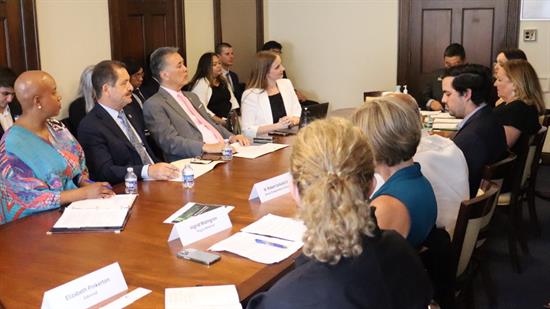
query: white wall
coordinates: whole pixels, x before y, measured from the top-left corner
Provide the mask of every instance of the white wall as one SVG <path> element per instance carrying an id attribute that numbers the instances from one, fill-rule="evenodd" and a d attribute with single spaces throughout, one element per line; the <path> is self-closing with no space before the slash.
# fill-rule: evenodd
<path id="1" fill-rule="evenodd" d="M 185 0 L 185 29 L 186 41 L 187 61 L 186 65 L 189 71 L 189 80 L 194 75 L 200 56 L 206 52 L 210 51 L 214 51 L 214 33 L 213 10 L 213 4 L 212 0 Z"/>
<path id="2" fill-rule="evenodd" d="M 528 60 L 533 66 L 537 72 L 544 94 L 545 103 L 547 108 L 550 108 L 550 26 L 550 21 L 521 21 L 520 24 L 519 47 L 521 49 L 526 53 Z M 524 42 L 522 37 L 523 29 L 537 29 L 537 41 L 533 42 Z M 550 152 L 550 138 L 548 135 L 542 152 Z"/>
<path id="3" fill-rule="evenodd" d="M 357 105 L 362 101 L 363 90 L 382 89 L 393 89 L 396 75 L 397 57 L 398 0 L 348 0 L 344 1 L 326 0 L 265 0 L 265 40 L 277 40 L 284 44 L 283 60 L 290 77 L 297 87 L 313 99 L 331 102 L 332 109 Z M 67 116 L 67 106 L 76 96 L 79 77 L 83 67 L 111 57 L 108 9 L 107 0 L 39 0 L 37 4 L 38 31 L 42 69 L 52 74 L 56 80 L 63 99 L 61 118 Z M 186 49 L 189 73 L 194 74 L 197 62 L 201 54 L 214 48 L 213 0 L 185 0 Z"/>
<path id="4" fill-rule="evenodd" d="M 41 0 L 36 2 L 37 22 L 40 53 L 41 68 L 52 75 L 56 81 L 59 91 L 62 96 L 63 108 L 58 118 L 63 118 L 67 116 L 67 107 L 77 95 L 78 84 L 81 72 L 87 66 L 111 57 L 108 8 L 107 0 Z"/>
<path id="5" fill-rule="evenodd" d="M 361 103 L 364 90 L 377 90 L 394 89 L 397 71 L 398 11 L 398 0 L 393 0 L 266 0 L 264 7 L 265 40 L 277 40 L 283 45 L 283 63 L 296 88 L 302 90 L 307 96 L 319 101 L 329 101 L 332 109 L 355 106 Z"/>

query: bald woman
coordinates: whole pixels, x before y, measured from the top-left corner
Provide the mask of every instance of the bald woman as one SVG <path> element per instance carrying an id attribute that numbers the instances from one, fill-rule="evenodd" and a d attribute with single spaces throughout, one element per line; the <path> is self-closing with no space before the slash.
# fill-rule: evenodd
<path id="1" fill-rule="evenodd" d="M 41 71 L 29 71 L 20 75 L 14 86 L 17 98 L 21 104 L 23 113 L 6 133 L 0 141 L 0 225 L 38 212 L 57 208 L 71 202 L 91 198 L 109 197 L 113 194 L 108 183 L 94 183 L 89 180 L 82 149 L 80 145 L 62 124 L 52 118 L 60 113 L 61 105 L 61 98 L 57 92 L 55 81 L 49 74 Z"/>

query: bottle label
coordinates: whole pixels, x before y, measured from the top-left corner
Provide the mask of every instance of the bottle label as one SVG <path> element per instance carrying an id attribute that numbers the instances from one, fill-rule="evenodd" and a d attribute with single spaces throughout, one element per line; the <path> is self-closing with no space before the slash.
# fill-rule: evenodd
<path id="1" fill-rule="evenodd" d="M 224 147 L 222 151 L 222 156 L 224 160 L 228 160 L 231 159 L 233 154 L 232 149 L 231 147 Z"/>

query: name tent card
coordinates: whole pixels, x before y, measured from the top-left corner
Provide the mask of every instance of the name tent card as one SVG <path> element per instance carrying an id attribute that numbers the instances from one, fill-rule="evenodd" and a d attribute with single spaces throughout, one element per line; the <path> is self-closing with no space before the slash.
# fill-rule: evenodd
<path id="1" fill-rule="evenodd" d="M 262 203 L 290 192 L 290 187 L 291 177 L 290 173 L 284 173 L 284 174 L 271 178 L 255 184 L 254 185 L 250 194 L 249 199 L 259 198 L 261 203 Z"/>
<path id="2" fill-rule="evenodd" d="M 60 286 L 45 292 L 41 308 L 46 309 L 69 308 L 73 309 L 88 308 L 97 304 L 111 297 L 128 289 L 128 287 L 126 283 L 119 264 L 116 262 L 93 272 L 71 281 Z"/>
<path id="3" fill-rule="evenodd" d="M 183 246 L 185 246 L 214 234 L 232 227 L 232 224 L 229 217 L 227 207 L 219 207 L 217 208 L 206 212 L 196 216 L 191 217 L 178 223 L 174 224 L 170 235 L 168 239 L 169 242 L 179 238 Z"/>

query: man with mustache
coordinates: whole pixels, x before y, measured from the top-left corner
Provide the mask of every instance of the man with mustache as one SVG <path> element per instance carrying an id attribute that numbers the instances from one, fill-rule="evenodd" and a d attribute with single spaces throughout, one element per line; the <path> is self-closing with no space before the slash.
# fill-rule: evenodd
<path id="1" fill-rule="evenodd" d="M 125 107 L 132 101 L 132 88 L 129 75 L 123 63 L 116 61 L 105 60 L 97 64 L 92 72 L 92 83 L 98 104 L 91 110 L 81 122 L 78 129 L 78 138 L 84 150 L 86 158 L 92 179 L 98 181 L 107 181 L 113 184 L 123 182 L 127 167 L 132 167 L 139 179 L 148 179 L 165 180 L 180 177 L 179 168 L 167 163 L 159 163 L 146 140 L 143 127 Z"/>

